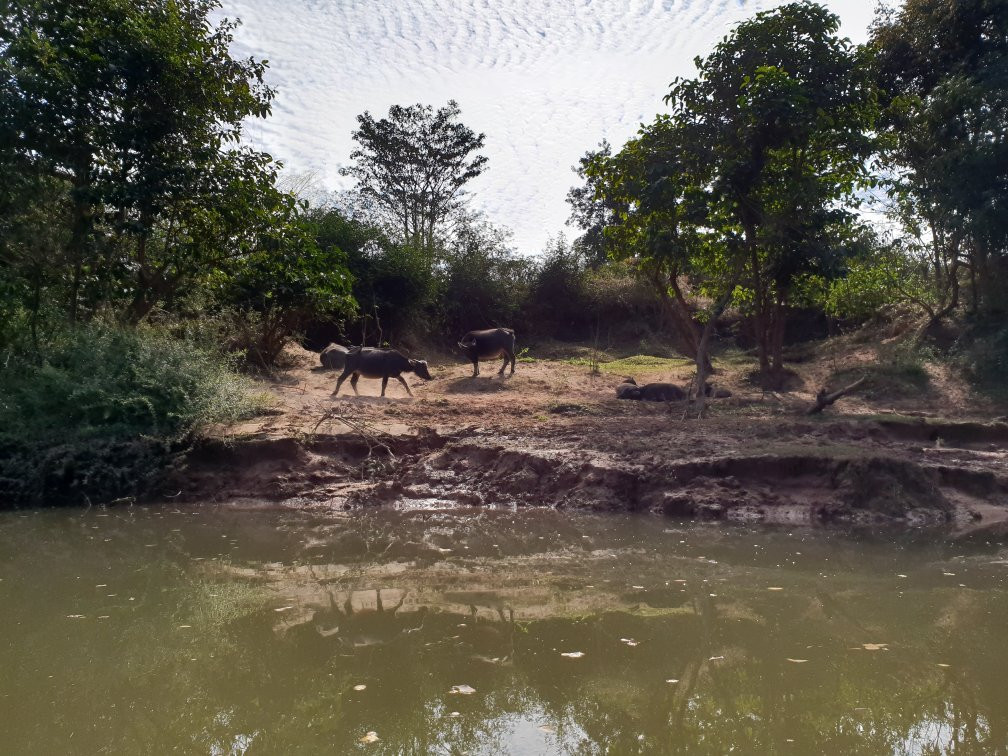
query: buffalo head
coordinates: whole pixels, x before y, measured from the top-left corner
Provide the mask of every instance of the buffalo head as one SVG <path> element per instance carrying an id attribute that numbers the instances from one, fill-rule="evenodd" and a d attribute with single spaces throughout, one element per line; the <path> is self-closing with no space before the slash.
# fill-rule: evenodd
<path id="1" fill-rule="evenodd" d="M 433 378 L 429 371 L 427 362 L 424 360 L 410 360 L 410 367 L 414 373 L 423 379 L 428 380 L 432 380 Z"/>

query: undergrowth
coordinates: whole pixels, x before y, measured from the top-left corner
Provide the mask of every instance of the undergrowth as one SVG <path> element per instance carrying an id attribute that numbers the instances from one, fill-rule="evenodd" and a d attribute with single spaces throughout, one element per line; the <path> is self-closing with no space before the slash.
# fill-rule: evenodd
<path id="1" fill-rule="evenodd" d="M 928 349 L 907 341 L 878 349 L 878 358 L 875 363 L 835 370 L 830 381 L 830 389 L 836 389 L 863 376 L 867 379 L 861 393 L 868 400 L 889 399 L 906 399 L 918 397 L 931 390 L 931 379 L 925 365 L 938 358 Z"/>
<path id="2" fill-rule="evenodd" d="M 7 354 L 0 368 L 0 507 L 7 507 L 106 502 L 144 492 L 185 441 L 210 424 L 233 421 L 255 413 L 257 400 L 249 393 L 250 381 L 236 373 L 230 360 L 218 350 L 197 340 L 175 337 L 164 327 L 123 328 L 94 323 L 57 334 L 40 356 Z"/>

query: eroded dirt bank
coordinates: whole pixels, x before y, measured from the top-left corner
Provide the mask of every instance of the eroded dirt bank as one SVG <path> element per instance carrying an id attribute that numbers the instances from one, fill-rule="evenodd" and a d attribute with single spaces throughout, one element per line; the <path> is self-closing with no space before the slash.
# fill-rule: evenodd
<path id="1" fill-rule="evenodd" d="M 521 363 L 514 378 L 498 378 L 493 370 L 474 380 L 461 364 L 434 368 L 435 380 L 425 384 L 411 377 L 416 397 L 410 400 L 398 385 L 378 399 L 379 382 L 360 381 L 363 396 L 330 397 L 335 375 L 314 368 L 306 354 L 301 365 L 269 389 L 277 398 L 273 414 L 225 431 L 192 452 L 165 484 L 165 495 L 177 500 L 228 502 L 232 506 L 346 509 L 380 504 L 408 508 L 543 506 L 580 509 L 660 512 L 675 516 L 756 521 L 903 522 L 913 525 L 954 523 L 973 528 L 1008 519 L 1008 424 L 982 416 L 946 418 L 931 410 L 927 397 L 915 397 L 912 410 L 888 398 L 853 397 L 823 417 L 807 419 L 800 414 L 817 387 L 814 372 L 807 377 L 807 388 L 766 396 L 726 370 L 720 381 L 734 392 L 730 399 L 719 400 L 702 422 L 683 417 L 683 404 L 660 405 L 616 400 L 612 391 L 623 375 L 590 376 L 585 367 L 556 361 Z M 639 379 L 687 382 L 690 368 L 685 364 L 625 370 Z M 949 407 L 949 398 L 935 392 L 932 405 Z"/>

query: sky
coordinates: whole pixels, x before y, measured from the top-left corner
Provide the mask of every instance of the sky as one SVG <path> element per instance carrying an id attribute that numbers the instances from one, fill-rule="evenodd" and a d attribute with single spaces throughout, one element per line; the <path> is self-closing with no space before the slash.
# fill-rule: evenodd
<path id="1" fill-rule="evenodd" d="M 496 223 L 513 229 L 515 249 L 526 254 L 540 252 L 547 240 L 561 232 L 576 237 L 577 229 L 564 225 L 569 215 L 565 193 L 578 181 L 571 168 L 582 155 L 605 138 L 617 148 L 664 108 L 662 100 L 675 76 L 693 75 L 693 58 L 705 55 L 737 22 L 781 3 L 752 0 L 223 0 L 223 15 L 241 20 L 232 53 L 269 60 L 268 82 L 278 90 L 271 117 L 246 124 L 246 141 L 282 161 L 291 173 L 312 173 L 325 189 L 349 188 L 351 180 L 338 175 L 352 150 L 356 116 L 366 110 L 381 118 L 392 104 L 444 104 L 452 98 L 460 104 L 463 123 L 486 136 L 487 171 L 469 185 L 472 203 Z M 841 35 L 863 42 L 876 0 L 832 0 L 826 3 L 842 20 Z"/>

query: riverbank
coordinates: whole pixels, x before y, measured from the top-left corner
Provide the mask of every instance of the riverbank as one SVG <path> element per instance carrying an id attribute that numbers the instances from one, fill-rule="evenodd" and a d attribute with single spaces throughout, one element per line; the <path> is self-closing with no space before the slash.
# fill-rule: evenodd
<path id="1" fill-rule="evenodd" d="M 926 387 L 904 396 L 878 377 L 880 368 L 867 357 L 859 369 L 871 378 L 865 393 L 846 397 L 821 416 L 804 416 L 818 389 L 859 370 L 856 358 L 848 353 L 833 376 L 822 360 L 809 360 L 794 377 L 794 388 L 786 393 L 764 393 L 749 382 L 745 358 L 729 354 L 717 361 L 719 386 L 732 392 L 731 398 L 715 400 L 703 422 L 684 416 L 685 406 L 616 400 L 613 388 L 628 374 L 639 380 L 689 383 L 689 362 L 642 357 L 605 361 L 596 375 L 577 356 L 520 362 L 514 377 L 497 377 L 495 365 L 486 365 L 477 379 L 465 364 L 434 364 L 430 383 L 411 377 L 415 399 L 390 383 L 387 398 L 379 398 L 380 381 L 360 381 L 361 395 L 330 396 L 337 375 L 317 367 L 314 353 L 300 352 L 288 372 L 263 387 L 275 398 L 269 415 L 216 431 L 172 472 L 162 490 L 173 501 L 217 501 L 236 507 L 350 509 L 381 504 L 407 509 L 435 509 L 458 506 L 506 507 L 542 506 L 603 511 L 652 511 L 680 517 L 777 522 L 903 523 L 909 525 L 987 526 L 1008 519 L 1008 423 L 990 419 L 997 407 L 984 406 L 935 366 L 927 366 Z"/>

